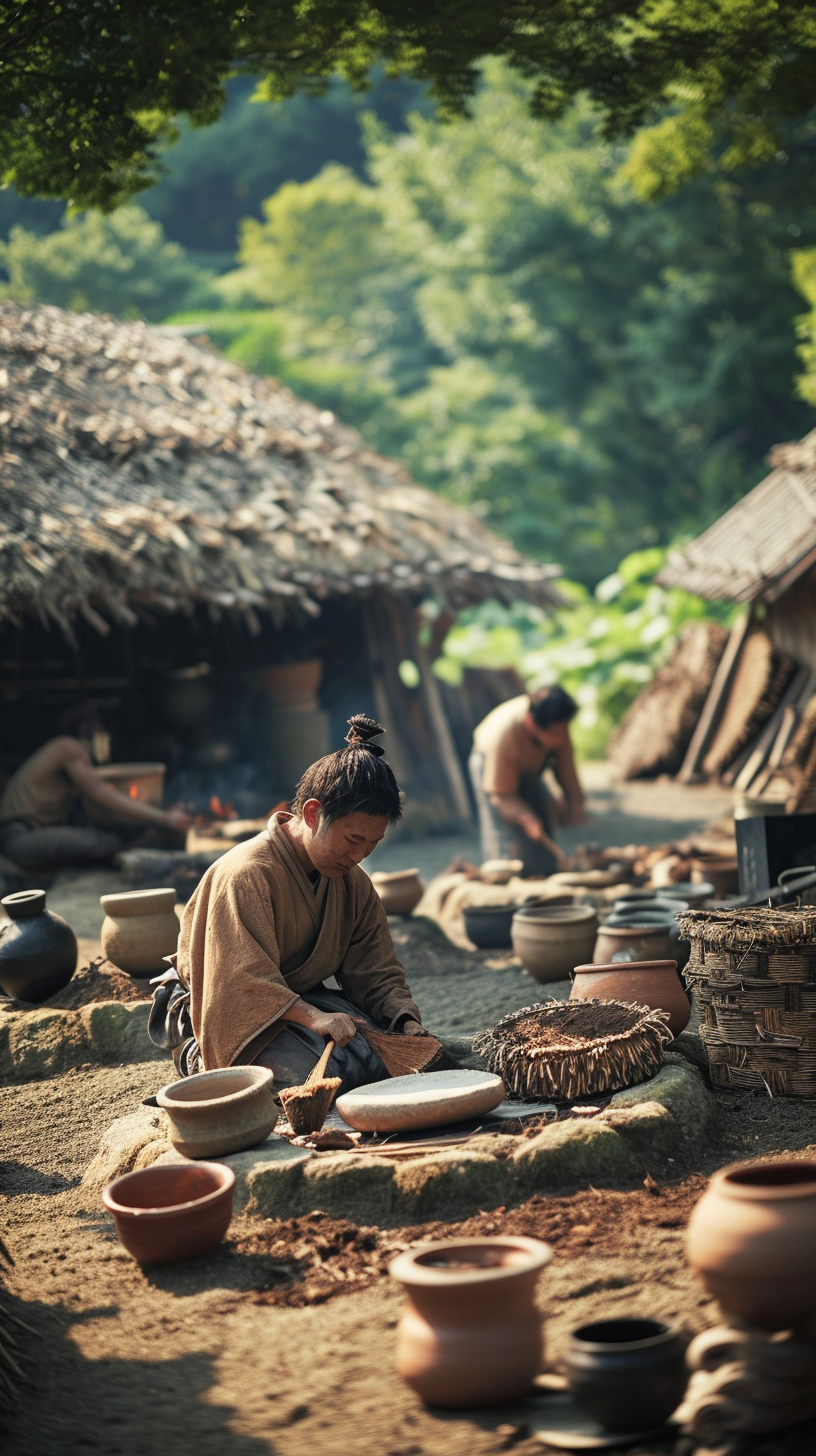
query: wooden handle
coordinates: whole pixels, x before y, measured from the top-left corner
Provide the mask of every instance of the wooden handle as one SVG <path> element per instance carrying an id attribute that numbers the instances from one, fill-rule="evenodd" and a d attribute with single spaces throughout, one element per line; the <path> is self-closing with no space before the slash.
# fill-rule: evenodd
<path id="1" fill-rule="evenodd" d="M 335 1043 L 332 1039 L 327 1042 L 323 1052 L 319 1060 L 307 1079 L 305 1085 L 310 1085 L 320 1080 L 324 1077 L 331 1055 L 335 1047 Z"/>

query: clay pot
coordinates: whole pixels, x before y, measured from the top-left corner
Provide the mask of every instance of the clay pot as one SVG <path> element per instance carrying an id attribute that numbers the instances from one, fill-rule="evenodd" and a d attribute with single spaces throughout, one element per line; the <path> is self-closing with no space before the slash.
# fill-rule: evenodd
<path id="1" fill-rule="evenodd" d="M 518 859 L 491 859 L 483 862 L 480 867 L 480 875 L 483 882 L 500 885 L 508 883 L 512 878 L 521 874 L 523 869 L 523 861 Z"/>
<path id="2" fill-rule="evenodd" d="M 235 1175 L 231 1169 L 219 1164 L 201 1163 L 178 1165 L 154 1165 L 116 1179 L 102 1192 L 103 1202 L 113 1216 L 119 1240 L 130 1255 L 141 1263 L 169 1263 L 198 1256 L 216 1247 L 224 1236 L 231 1220 Z"/>
<path id="3" fill-rule="evenodd" d="M 466 906 L 463 911 L 463 917 L 466 934 L 474 946 L 479 949 L 511 949 L 511 923 L 518 907 L 514 904 L 508 905 L 476 905 Z"/>
<path id="4" fill-rule="evenodd" d="M 297 663 L 273 664 L 258 668 L 255 675 L 258 686 L 270 705 L 288 711 L 306 712 L 315 710 L 318 706 L 318 693 L 323 673 L 323 662 L 319 659 L 313 659 Z"/>
<path id="5" fill-rule="evenodd" d="M 660 896 L 633 898 L 622 896 L 614 901 L 611 915 L 607 920 L 606 924 L 614 917 L 627 917 L 627 923 L 672 923 L 677 914 L 689 908 L 688 902 L 676 897 L 670 897 L 661 892 Z"/>
<path id="6" fill-rule="evenodd" d="M 189 1158 L 216 1157 L 254 1146 L 263 1141 L 273 1129 L 280 1112 L 272 1097 L 273 1072 L 267 1068 L 256 1066 L 236 1066 L 202 1073 L 167 1085 L 157 1093 L 157 1104 L 166 1112 L 170 1125 L 170 1136 L 175 1149 Z"/>
<path id="7" fill-rule="evenodd" d="M 170 726 L 182 730 L 198 728 L 211 717 L 214 706 L 209 664 L 201 663 L 197 665 L 174 670 L 167 674 L 161 700 L 164 719 Z"/>
<path id="8" fill-rule="evenodd" d="M 711 855 L 701 855 L 691 860 L 691 881 L 696 884 L 707 882 L 713 886 L 714 895 L 719 899 L 738 892 L 739 885 L 738 862 L 736 858 Z"/>
<path id="9" fill-rule="evenodd" d="M 670 885 L 661 887 L 659 893 L 662 900 L 670 899 L 684 902 L 684 907 L 677 908 L 697 908 L 706 900 L 715 897 L 715 887 L 712 883 L 704 881 L 694 882 L 689 880 L 676 882 Z"/>
<path id="10" fill-rule="evenodd" d="M 690 1263 L 726 1314 L 770 1330 L 797 1328 L 810 1318 L 816 1309 L 816 1161 L 790 1160 L 735 1165 L 715 1173 L 692 1214 L 687 1233 L 687 1254 Z"/>
<path id="11" fill-rule="evenodd" d="M 20 891 L 3 897 L 0 902 L 10 918 L 12 924 L 0 927 L 0 987 L 8 996 L 35 1004 L 43 1002 L 67 985 L 76 970 L 78 949 L 76 936 L 67 922 L 60 916 L 46 909 L 46 893 L 42 889 Z"/>
<path id="12" fill-rule="evenodd" d="M 537 1277 L 552 1258 L 552 1248 L 536 1239 L 514 1236 L 452 1239 L 421 1245 L 398 1256 L 389 1266 L 389 1272 L 405 1289 L 408 1299 L 398 1327 L 396 1370 L 411 1388 L 427 1403 L 454 1409 L 490 1405 L 524 1396 L 543 1364 L 543 1327 L 534 1299 Z"/>
<path id="13" fill-rule="evenodd" d="M 593 964 L 608 964 L 622 952 L 629 953 L 636 961 L 652 961 L 678 958 L 678 945 L 671 935 L 671 925 L 666 923 L 627 925 L 611 925 L 607 922 L 599 928 L 592 957 Z"/>
<path id="14" fill-rule="evenodd" d="M 661 1009 L 669 1012 L 669 1028 L 673 1036 L 677 1036 L 688 1024 L 691 1010 L 690 1003 L 679 977 L 675 960 L 648 961 L 577 965 L 574 970 L 574 979 L 569 999 L 586 1001 L 595 998 L 633 1003 L 653 1009 Z"/>
<path id="15" fill-rule="evenodd" d="M 122 970 L 136 977 L 156 975 L 166 970 L 165 957 L 175 953 L 179 934 L 179 922 L 175 912 L 176 892 L 173 886 L 109 894 L 100 897 L 100 903 L 105 912 L 101 933 L 103 950 L 107 958 Z"/>
<path id="16" fill-rule="evenodd" d="M 633 1432 L 656 1428 L 664 1423 L 681 1402 L 687 1381 L 684 1360 L 686 1338 L 676 1329 L 652 1319 L 618 1318 L 583 1326 L 571 1334 L 566 1363 L 567 1380 L 573 1400 L 580 1409 L 610 1432 Z"/>
<path id="17" fill-rule="evenodd" d="M 512 919 L 512 944 L 526 971 L 538 982 L 544 983 L 566 979 L 576 964 L 585 960 L 592 952 L 598 929 L 597 914 L 591 906 L 577 905 L 561 906 L 542 905 L 523 907 L 517 910 Z"/>
<path id="18" fill-rule="evenodd" d="M 413 868 L 396 872 L 375 872 L 371 874 L 371 880 L 382 902 L 387 915 L 409 916 L 421 899 L 425 888 L 417 868 Z"/>

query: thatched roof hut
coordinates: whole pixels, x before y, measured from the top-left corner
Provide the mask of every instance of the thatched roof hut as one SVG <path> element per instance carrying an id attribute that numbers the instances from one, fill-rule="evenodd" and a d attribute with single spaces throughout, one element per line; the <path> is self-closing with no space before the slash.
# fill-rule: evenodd
<path id="1" fill-rule="evenodd" d="M 681 775 L 725 773 L 726 781 L 753 795 L 764 793 L 784 798 L 790 812 L 812 803 L 816 789 L 816 467 L 816 429 L 799 441 L 775 447 L 769 457 L 772 473 L 695 540 L 671 556 L 657 579 L 663 586 L 682 587 L 705 598 L 743 604 L 748 608 L 735 626 L 688 750 Z"/>
<path id="2" fill-rule="evenodd" d="M 367 448 L 358 434 L 272 380 L 253 377 L 199 341 L 142 323 L 1 303 L 0 325 L 0 635 L 33 620 L 53 630 L 81 657 L 83 640 L 173 625 L 186 617 L 211 624 L 238 622 L 242 633 L 266 641 L 277 631 L 281 646 L 309 620 L 325 624 L 353 607 L 353 628 L 345 627 L 344 652 L 367 658 L 375 706 L 392 727 L 391 752 L 405 775 L 431 781 L 461 813 L 468 805 L 440 696 L 419 642 L 415 607 L 429 597 L 450 613 L 487 598 L 557 604 L 553 567 L 532 564 L 485 528 L 475 516 L 412 484 L 402 467 Z M 396 669 L 408 657 L 420 665 L 419 692 L 408 693 Z M 19 653 L 1 654 L 20 676 Z M 444 769 L 427 770 L 432 756 Z"/>
<path id="3" fill-rule="evenodd" d="M 432 596 L 454 610 L 489 597 L 555 603 L 554 568 L 529 563 L 467 512 L 413 485 L 402 467 L 368 449 L 356 433 L 270 379 L 255 378 L 202 344 L 146 324 L 2 303 L 0 318 L 0 620 L 35 612 L 58 623 L 69 636 L 79 615 L 104 632 L 111 621 L 133 623 L 143 612 L 178 611 L 203 603 L 215 613 L 236 612 L 252 624 L 261 610 L 281 620 L 295 608 L 314 615 L 331 596 L 382 591 L 402 597 Z"/>

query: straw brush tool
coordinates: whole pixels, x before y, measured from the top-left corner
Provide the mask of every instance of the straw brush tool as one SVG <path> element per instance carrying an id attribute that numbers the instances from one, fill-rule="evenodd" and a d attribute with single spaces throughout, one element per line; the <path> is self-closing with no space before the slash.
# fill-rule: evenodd
<path id="1" fill-rule="evenodd" d="M 337 1077 L 327 1078 L 324 1075 L 336 1043 L 329 1039 L 319 1060 L 303 1084 L 281 1090 L 279 1094 L 280 1100 L 287 1118 L 296 1135 L 303 1136 L 318 1132 L 322 1128 L 335 1096 L 343 1080 Z"/>

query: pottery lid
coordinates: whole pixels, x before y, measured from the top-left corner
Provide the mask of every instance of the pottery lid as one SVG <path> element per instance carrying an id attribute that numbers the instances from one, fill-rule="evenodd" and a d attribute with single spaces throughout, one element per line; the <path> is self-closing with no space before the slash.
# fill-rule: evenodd
<path id="1" fill-rule="evenodd" d="M 46 907 L 46 891 L 39 889 L 32 889 L 12 893 L 2 898 L 0 903 L 12 920 L 16 921 L 36 916 L 42 913 Z"/>
<path id="2" fill-rule="evenodd" d="M 597 1352 L 620 1350 L 635 1351 L 673 1342 L 678 1338 L 680 1331 L 671 1325 L 646 1317 L 620 1317 L 586 1325 L 570 1332 L 570 1343 L 579 1345 L 582 1350 Z"/>
<path id="3" fill-rule="evenodd" d="M 125 917 L 151 913 L 161 913 L 168 910 L 173 912 L 178 894 L 173 886 L 109 893 L 100 897 L 100 904 L 107 915 Z"/>

